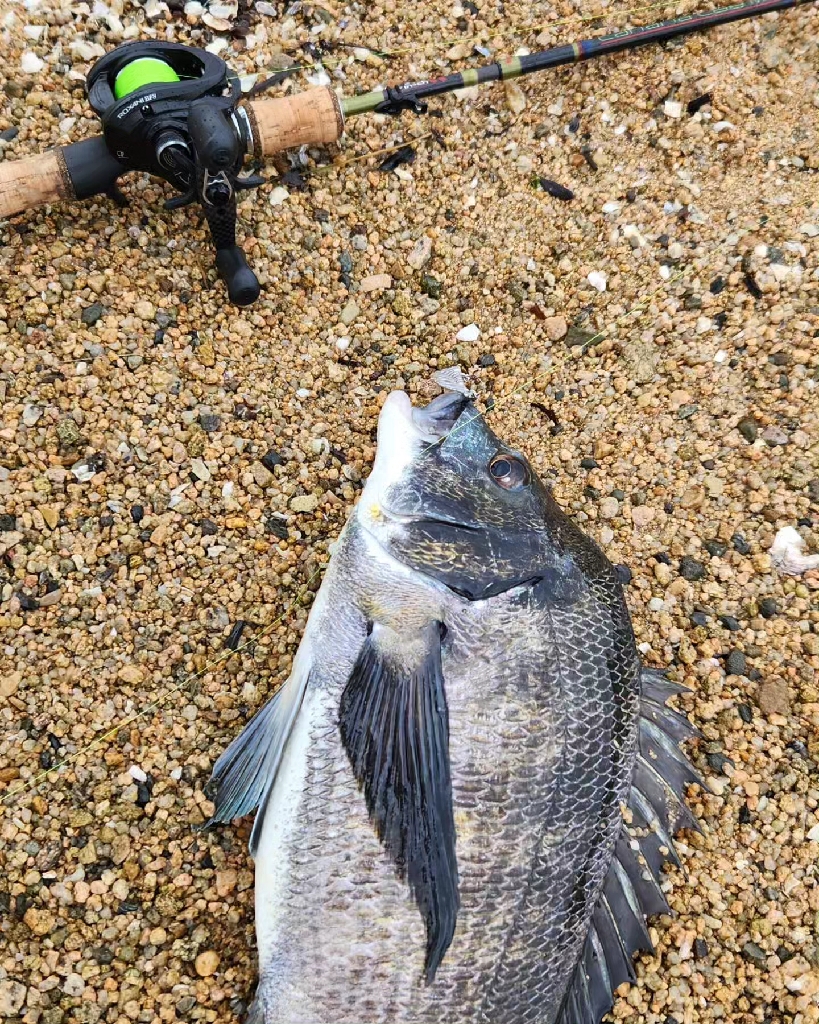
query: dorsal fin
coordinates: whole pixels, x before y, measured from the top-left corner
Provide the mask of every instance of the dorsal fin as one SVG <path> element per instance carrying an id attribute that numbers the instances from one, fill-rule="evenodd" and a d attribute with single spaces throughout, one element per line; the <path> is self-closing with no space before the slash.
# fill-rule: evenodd
<path id="1" fill-rule="evenodd" d="M 629 803 L 635 825 L 643 835 L 633 839 L 623 825 L 608 872 L 594 910 L 587 937 L 555 1024 L 597 1024 L 612 1007 L 616 987 L 635 976 L 631 958 L 639 950 L 652 950 L 645 918 L 669 910 L 660 885 L 663 864 L 670 860 L 679 864 L 671 835 L 681 827 L 699 827 L 684 802 L 684 788 L 691 782 L 701 783 L 696 772 L 679 749 L 678 742 L 698 734 L 683 715 L 667 707 L 665 701 L 684 690 L 657 671 L 643 669 L 638 755 L 636 760 Z"/>

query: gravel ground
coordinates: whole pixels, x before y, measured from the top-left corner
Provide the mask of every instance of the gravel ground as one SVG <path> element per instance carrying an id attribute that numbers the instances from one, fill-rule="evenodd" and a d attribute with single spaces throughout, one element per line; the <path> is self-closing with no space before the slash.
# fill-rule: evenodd
<path id="1" fill-rule="evenodd" d="M 787 577 L 773 568 L 768 550 L 779 527 L 796 526 L 812 551 L 819 549 L 819 16 L 812 6 L 681 41 L 436 102 L 441 118 L 358 118 L 340 149 L 307 154 L 298 174 L 242 198 L 240 229 L 265 291 L 249 311 L 227 306 L 196 211 L 163 212 L 164 186 L 144 178 L 127 181 L 128 209 L 105 200 L 47 208 L 0 225 L 0 790 L 0 1018 L 29 1023 L 237 1021 L 254 987 L 253 870 L 246 852 L 249 826 L 197 832 L 211 808 L 204 790 L 214 758 L 286 675 L 323 564 L 372 461 L 377 410 L 389 389 L 428 392 L 431 370 L 458 362 L 470 375 L 497 433 L 529 454 L 565 506 L 632 575 L 627 593 L 645 657 L 694 689 L 681 700 L 704 735 L 693 754 L 709 788 L 691 795 L 705 834 L 683 836 L 685 871 L 667 875 L 673 916 L 652 923 L 658 953 L 639 962 L 639 981 L 618 1000 L 613 1018 L 648 1024 L 819 1022 L 819 780 L 819 572 Z M 215 45 L 245 75 L 303 60 L 307 41 L 329 46 L 328 68 L 346 91 L 463 65 L 477 42 L 499 56 L 624 24 L 613 14 L 584 26 L 579 3 L 375 4 L 240 10 L 232 34 L 196 8 L 26 1 L 0 13 L 0 157 L 11 160 L 97 131 L 81 83 L 96 54 L 136 35 Z M 415 139 L 415 161 L 385 172 L 373 151 Z M 398 51 L 386 60 L 338 42 Z M 291 169 L 284 157 L 264 168 L 273 177 Z M 481 334 L 460 342 L 455 333 L 475 323 Z M 672 14 L 668 7 L 641 13 L 644 21 Z M 550 181 L 574 192 L 562 201 Z"/>

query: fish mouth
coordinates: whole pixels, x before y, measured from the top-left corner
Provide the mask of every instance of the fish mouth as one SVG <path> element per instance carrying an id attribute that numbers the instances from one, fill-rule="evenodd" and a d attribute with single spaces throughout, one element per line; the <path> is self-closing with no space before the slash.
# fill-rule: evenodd
<path id="1" fill-rule="evenodd" d="M 412 423 L 424 438 L 434 442 L 442 439 L 452 430 L 463 412 L 471 403 L 470 399 L 459 393 L 448 392 L 441 395 L 432 400 L 426 407 L 421 408 L 411 407 L 411 414 Z"/>

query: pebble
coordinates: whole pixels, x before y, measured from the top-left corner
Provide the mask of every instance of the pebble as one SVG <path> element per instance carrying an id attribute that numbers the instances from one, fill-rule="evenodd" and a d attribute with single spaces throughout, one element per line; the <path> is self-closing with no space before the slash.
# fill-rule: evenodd
<path id="1" fill-rule="evenodd" d="M 42 415 L 42 409 L 36 405 L 29 404 L 24 407 L 22 415 L 22 420 L 25 426 L 32 427 L 39 421 Z"/>
<path id="2" fill-rule="evenodd" d="M 251 469 L 254 480 L 258 486 L 264 489 L 270 487 L 275 483 L 276 477 L 269 467 L 260 461 L 253 463 Z"/>
<path id="3" fill-rule="evenodd" d="M 191 460 L 191 471 L 197 479 L 204 482 L 208 482 L 211 478 L 211 473 L 201 458 L 195 458 Z"/>
<path id="4" fill-rule="evenodd" d="M 762 712 L 767 715 L 788 715 L 790 708 L 790 704 L 787 681 L 777 678 L 772 678 L 760 683 L 757 696 L 757 702 Z"/>
<path id="5" fill-rule="evenodd" d="M 475 323 L 471 323 L 457 331 L 456 338 L 458 341 L 469 342 L 477 341 L 481 334 L 479 327 Z"/>
<path id="6" fill-rule="evenodd" d="M 7 979 L 0 981 L 0 1017 L 7 1018 L 15 1017 L 25 1004 L 28 989 L 18 981 Z"/>
<path id="7" fill-rule="evenodd" d="M 592 287 L 601 293 L 606 291 L 607 287 L 607 276 L 603 273 L 598 271 L 594 271 L 588 274 L 587 278 Z"/>
<path id="8" fill-rule="evenodd" d="M 430 260 L 432 255 L 433 247 L 432 239 L 425 235 L 418 240 L 407 258 L 407 262 L 411 269 L 418 271 L 425 267 Z"/>
<path id="9" fill-rule="evenodd" d="M 201 953 L 196 957 L 195 964 L 196 973 L 201 977 L 211 977 L 217 970 L 220 963 L 220 957 L 214 950 L 208 950 Z"/>
<path id="10" fill-rule="evenodd" d="M 40 59 L 33 51 L 27 51 L 22 54 L 20 64 L 21 68 L 24 73 L 33 75 L 37 74 L 43 70 L 45 66 L 45 62 Z"/>
<path id="11" fill-rule="evenodd" d="M 763 440 L 771 447 L 786 445 L 790 443 L 790 437 L 784 430 L 778 427 L 772 425 L 765 428 L 762 434 Z"/>
<path id="12" fill-rule="evenodd" d="M 549 317 L 543 322 L 543 326 L 550 341 L 558 341 L 566 336 L 568 329 L 567 323 L 564 317 L 560 316 Z"/>
<path id="13" fill-rule="evenodd" d="M 684 556 L 680 561 L 679 571 L 681 576 L 685 579 L 691 581 L 697 581 L 703 579 L 705 575 L 705 568 L 703 563 L 690 556 Z"/>
<path id="14" fill-rule="evenodd" d="M 392 277 L 388 274 L 376 274 L 364 278 L 360 281 L 359 288 L 362 293 L 368 293 L 387 289 L 392 286 Z"/>
<path id="15" fill-rule="evenodd" d="M 314 511 L 317 507 L 319 503 L 319 499 L 315 495 L 309 494 L 307 495 L 297 496 L 291 499 L 289 505 L 294 512 L 301 513 L 309 513 Z"/>
<path id="16" fill-rule="evenodd" d="M 94 303 L 82 309 L 81 318 L 82 322 L 89 326 L 93 325 L 103 316 L 105 311 L 103 306 L 99 303 Z"/>
<path id="17" fill-rule="evenodd" d="M 520 115 L 526 109 L 527 103 L 525 94 L 516 80 L 508 80 L 504 82 L 504 89 L 507 106 L 514 116 Z"/>
<path id="18" fill-rule="evenodd" d="M 276 186 L 271 191 L 269 197 L 269 202 L 271 206 L 280 206 L 288 199 L 290 194 L 286 188 L 282 186 Z"/>
<path id="19" fill-rule="evenodd" d="M 359 316 L 360 308 L 354 299 L 350 299 L 346 304 L 342 310 L 339 317 L 340 321 L 346 326 L 348 326 Z"/>
<path id="20" fill-rule="evenodd" d="M 431 298 L 436 300 L 440 299 L 442 291 L 442 285 L 436 278 L 428 274 L 424 274 L 421 279 L 421 290 Z"/>
<path id="21" fill-rule="evenodd" d="M 664 104 L 663 110 L 666 116 L 673 119 L 678 119 L 682 116 L 683 106 L 681 102 L 670 100 L 666 100 Z"/>
<path id="22" fill-rule="evenodd" d="M 600 514 L 603 519 L 609 520 L 615 518 L 619 513 L 619 503 L 615 497 L 607 497 L 602 500 L 599 508 Z"/>
<path id="23" fill-rule="evenodd" d="M 747 661 L 744 653 L 736 649 L 732 649 L 728 654 L 726 660 L 726 669 L 729 674 L 734 675 L 746 675 L 747 669 Z"/>

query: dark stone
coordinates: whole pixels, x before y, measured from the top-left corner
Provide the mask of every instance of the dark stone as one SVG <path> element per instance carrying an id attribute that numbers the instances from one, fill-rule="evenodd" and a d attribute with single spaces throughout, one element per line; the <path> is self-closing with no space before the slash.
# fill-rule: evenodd
<path id="1" fill-rule="evenodd" d="M 626 199 L 628 203 L 634 203 L 637 198 L 637 193 L 636 189 L 631 188 L 626 191 Z"/>
<path id="2" fill-rule="evenodd" d="M 769 619 L 775 616 L 778 612 L 778 605 L 775 599 L 771 598 L 764 598 L 759 603 L 759 611 L 763 618 Z"/>
<path id="3" fill-rule="evenodd" d="M 100 964 L 107 965 L 111 963 L 115 958 L 115 953 L 108 947 L 105 946 L 96 948 L 92 952 L 92 956 L 95 961 Z"/>
<path id="4" fill-rule="evenodd" d="M 703 542 L 703 545 L 707 552 L 713 557 L 721 557 L 727 552 L 727 544 L 716 539 L 709 539 Z"/>
<path id="5" fill-rule="evenodd" d="M 681 407 L 678 412 L 678 416 L 682 421 L 691 417 L 698 411 L 698 405 L 694 404 L 688 404 Z"/>
<path id="6" fill-rule="evenodd" d="M 819 503 L 819 478 L 810 480 L 807 486 L 808 495 L 812 501 Z"/>
<path id="7" fill-rule="evenodd" d="M 748 291 L 754 299 L 761 299 L 763 294 L 753 275 L 745 272 L 743 280 Z"/>
<path id="8" fill-rule="evenodd" d="M 424 274 L 421 279 L 421 289 L 425 294 L 434 299 L 440 299 L 442 291 L 442 283 L 436 278 L 429 274 Z"/>
<path id="9" fill-rule="evenodd" d="M 118 914 L 130 914 L 137 913 L 141 908 L 141 904 L 138 900 L 132 899 L 124 900 L 119 904 L 117 911 Z"/>
<path id="10" fill-rule="evenodd" d="M 261 464 L 272 473 L 275 467 L 284 464 L 284 459 L 275 450 L 271 449 L 260 459 Z"/>
<path id="11" fill-rule="evenodd" d="M 164 341 L 165 335 L 165 331 L 162 329 L 157 329 L 154 334 L 154 338 L 153 339 L 154 345 L 159 345 Z"/>
<path id="12" fill-rule="evenodd" d="M 624 564 L 619 564 L 615 566 L 615 572 L 619 582 L 623 585 L 629 585 L 633 578 L 633 575 L 630 569 Z"/>
<path id="13" fill-rule="evenodd" d="M 201 519 L 199 525 L 203 536 L 215 536 L 218 532 L 218 528 L 215 523 L 208 519 Z"/>
<path id="14" fill-rule="evenodd" d="M 104 515 L 100 517 L 99 522 L 100 527 L 104 529 L 112 527 L 114 524 L 114 517 L 110 515 Z"/>
<path id="15" fill-rule="evenodd" d="M 151 792 L 152 786 L 148 784 L 150 783 L 150 776 L 147 782 L 137 782 L 137 798 L 136 803 L 140 808 L 144 808 L 151 800 Z"/>
<path id="16" fill-rule="evenodd" d="M 707 459 L 702 462 L 702 466 L 709 471 L 715 469 L 716 465 L 715 461 L 712 459 Z"/>
<path id="17" fill-rule="evenodd" d="M 795 953 L 789 950 L 781 944 L 776 950 L 776 954 L 781 963 L 784 964 L 795 956 Z"/>
<path id="18" fill-rule="evenodd" d="M 699 937 L 695 939 L 693 949 L 695 960 L 704 960 L 708 955 L 708 946 L 705 940 Z"/>
<path id="19" fill-rule="evenodd" d="M 50 769 L 53 764 L 53 757 L 51 751 L 44 749 L 40 752 L 39 759 L 39 764 L 42 769 Z"/>
<path id="20" fill-rule="evenodd" d="M 581 460 L 580 465 L 581 468 L 587 470 L 591 470 L 599 467 L 599 463 L 593 458 L 588 457 Z"/>
<path id="21" fill-rule="evenodd" d="M 19 127 L 13 126 L 0 132 L 0 140 L 7 142 L 13 141 L 19 135 Z"/>
<path id="22" fill-rule="evenodd" d="M 220 418 L 218 415 L 210 413 L 202 413 L 199 418 L 200 426 L 204 431 L 209 433 L 218 430 L 220 426 Z"/>
<path id="23" fill-rule="evenodd" d="M 18 593 L 17 596 L 21 610 L 25 612 L 37 610 L 38 605 L 36 599 L 29 595 L 22 593 Z"/>
<path id="24" fill-rule="evenodd" d="M 745 654 L 737 649 L 732 649 L 729 653 L 726 659 L 726 669 L 730 675 L 745 675 L 747 668 L 747 660 Z"/>
<path id="25" fill-rule="evenodd" d="M 614 498 L 618 501 L 623 501 L 626 496 L 622 490 L 618 489 L 614 489 L 610 492 L 610 496 Z"/>
<path id="26" fill-rule="evenodd" d="M 597 500 L 600 496 L 600 491 L 592 486 L 587 484 L 584 489 L 583 495 L 593 500 Z"/>
<path id="27" fill-rule="evenodd" d="M 738 713 L 742 721 L 747 724 L 751 723 L 753 719 L 753 710 L 751 706 L 747 704 L 740 704 L 738 707 Z"/>
<path id="28" fill-rule="evenodd" d="M 279 539 L 284 540 L 288 539 L 288 528 L 285 521 L 275 516 L 271 516 L 265 520 L 265 527 L 267 531 L 275 536 Z"/>
<path id="29" fill-rule="evenodd" d="M 726 764 L 733 768 L 734 764 L 731 760 L 723 754 L 718 752 L 714 752 L 707 755 L 706 759 L 709 766 L 715 771 L 723 775 Z"/>
<path id="30" fill-rule="evenodd" d="M 706 627 L 708 619 L 705 613 L 701 611 L 696 611 L 691 614 L 691 621 L 695 626 L 702 627 Z"/>
<path id="31" fill-rule="evenodd" d="M 751 547 L 741 534 L 736 533 L 732 536 L 731 541 L 736 551 L 743 555 L 749 555 L 751 552 Z"/>
<path id="32" fill-rule="evenodd" d="M 671 560 L 669 555 L 664 552 L 660 552 L 653 555 L 656 562 L 667 565 L 671 565 Z"/>
<path id="33" fill-rule="evenodd" d="M 586 346 L 591 340 L 598 336 L 593 332 L 587 331 L 575 326 L 570 326 L 565 337 L 565 343 L 568 348 Z"/>
<path id="34" fill-rule="evenodd" d="M 745 943 L 742 949 L 742 955 L 746 960 L 759 966 L 764 966 L 767 959 L 767 954 L 756 944 L 750 941 Z"/>
<path id="35" fill-rule="evenodd" d="M 789 365 L 790 361 L 789 355 L 784 352 L 778 352 L 769 356 L 769 363 L 776 366 L 785 366 Z"/>
<path id="36" fill-rule="evenodd" d="M 342 272 L 349 275 L 353 269 L 353 259 L 351 253 L 345 250 L 340 254 L 339 261 L 339 265 Z"/>
<path id="37" fill-rule="evenodd" d="M 758 682 L 762 677 L 761 672 L 756 668 L 751 668 L 748 672 L 748 677 L 751 681 Z"/>
<path id="38" fill-rule="evenodd" d="M 16 516 L 6 513 L 2 513 L 0 516 L 0 532 L 8 532 L 16 530 Z"/>
<path id="39" fill-rule="evenodd" d="M 575 115 L 570 121 L 568 125 L 568 131 L 573 134 L 577 133 L 580 127 L 580 115 Z"/>
<path id="40" fill-rule="evenodd" d="M 486 354 L 481 356 L 480 355 L 478 362 L 481 367 L 486 368 L 496 365 L 496 359 L 494 355 L 490 354 Z"/>
<path id="41" fill-rule="evenodd" d="M 741 825 L 750 823 L 752 818 L 750 810 L 746 804 L 743 804 L 739 811 L 738 820 Z"/>
<path id="42" fill-rule="evenodd" d="M 144 516 L 144 507 L 140 505 L 135 505 L 130 508 L 130 513 L 132 521 L 137 524 L 143 520 Z"/>
<path id="43" fill-rule="evenodd" d="M 669 515 L 671 515 L 674 513 L 675 509 L 674 503 L 670 501 L 664 503 L 664 512 Z"/>
<path id="44" fill-rule="evenodd" d="M 796 738 L 787 744 L 787 748 L 792 750 L 799 756 L 807 760 L 810 758 L 809 751 L 804 742 Z"/>
<path id="45" fill-rule="evenodd" d="M 738 620 L 734 616 L 728 615 L 720 615 L 719 620 L 726 629 L 730 631 L 737 631 L 741 628 Z"/>
<path id="46" fill-rule="evenodd" d="M 100 303 L 95 303 L 83 309 L 81 315 L 81 319 L 83 323 L 89 326 L 93 325 L 104 315 L 105 309 Z"/>
<path id="47" fill-rule="evenodd" d="M 758 426 L 755 420 L 751 417 L 744 417 L 737 425 L 737 429 L 746 441 L 750 444 L 756 440 L 758 433 Z"/>
<path id="48" fill-rule="evenodd" d="M 679 571 L 681 576 L 688 581 L 697 581 L 702 579 L 705 575 L 705 568 L 703 563 L 689 556 L 684 556 L 680 562 Z"/>
<path id="49" fill-rule="evenodd" d="M 728 315 L 725 311 L 720 311 L 713 317 L 713 321 L 717 329 L 721 331 L 724 327 L 727 321 Z"/>

